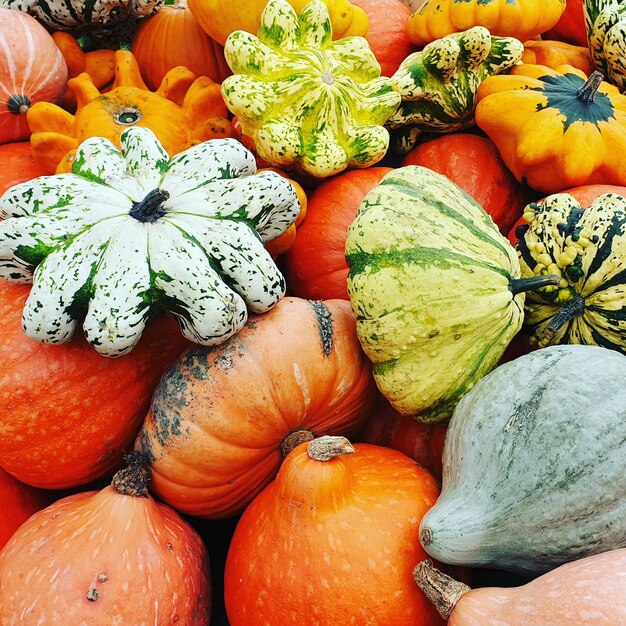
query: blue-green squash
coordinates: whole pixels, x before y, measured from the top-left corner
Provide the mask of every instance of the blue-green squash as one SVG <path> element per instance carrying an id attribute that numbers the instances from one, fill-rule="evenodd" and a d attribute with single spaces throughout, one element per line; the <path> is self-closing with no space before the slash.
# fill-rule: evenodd
<path id="1" fill-rule="evenodd" d="M 449 425 L 444 452 L 443 486 L 440 498 L 424 518 L 420 527 L 421 541 L 429 554 L 442 562 L 473 567 L 489 567 L 533 575 L 541 574 L 566 562 L 626 546 L 626 384 L 626 356 L 597 346 L 566 345 L 546 347 L 500 366 L 484 378 L 459 402 Z"/>

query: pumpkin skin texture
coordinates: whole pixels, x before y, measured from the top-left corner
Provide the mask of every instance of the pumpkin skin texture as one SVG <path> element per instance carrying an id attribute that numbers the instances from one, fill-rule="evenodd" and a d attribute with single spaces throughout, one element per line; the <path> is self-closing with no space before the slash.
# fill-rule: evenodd
<path id="1" fill-rule="evenodd" d="M 392 91 L 390 79 L 380 75 L 380 67 L 366 40 L 361 37 L 349 37 L 336 41 L 331 40 L 332 30 L 328 11 L 322 0 L 313 0 L 298 15 L 286 0 L 270 0 L 264 9 L 257 37 L 241 30 L 231 33 L 225 45 L 225 56 L 234 74 L 222 82 L 222 94 L 229 109 L 238 119 L 244 133 L 254 141 L 258 153 L 268 164 L 285 169 L 295 168 L 314 177 L 325 178 L 349 168 L 368 168 L 383 158 L 389 145 L 389 134 L 383 125 L 400 103 L 400 96 Z"/>
<path id="2" fill-rule="evenodd" d="M 285 270 L 288 284 L 295 295 L 303 298 L 324 300 L 337 298 L 348 300 L 347 284 L 348 268 L 345 258 L 345 246 L 348 228 L 354 220 L 359 205 L 367 193 L 378 184 L 384 175 L 393 170 L 390 168 L 375 167 L 343 173 L 324 182 L 317 187 L 311 196 L 308 205 L 306 221 L 299 227 L 294 244 L 285 257 Z"/>
<path id="3" fill-rule="evenodd" d="M 555 26 L 542 35 L 546 39 L 552 39 L 569 43 L 573 45 L 587 47 L 587 36 L 583 8 L 583 0 L 567 0 L 566 8 Z"/>
<path id="4" fill-rule="evenodd" d="M 12 11 L 0 5 L 0 21 L 2 25 L 0 42 L 0 144 L 27 139 L 30 133 L 26 113 L 34 103 L 41 101 L 52 102 L 59 101 L 63 95 L 68 76 L 67 69 L 64 59 L 50 35 L 34 18 L 18 11 Z"/>
<path id="5" fill-rule="evenodd" d="M 413 583 L 410 571 L 423 553 L 417 538 L 417 524 L 437 496 L 438 487 L 431 475 L 399 452 L 366 444 L 346 445 L 343 453 L 322 461 L 309 456 L 308 447 L 331 438 L 323 437 L 308 444 L 301 444 L 285 459 L 276 479 L 250 505 L 239 522 L 230 545 L 225 571 L 225 601 L 230 626 L 256 626 L 260 624 L 310 625 L 327 624 L 346 624 L 398 626 L 413 624 L 436 626 L 443 624 L 436 612 Z"/>
<path id="6" fill-rule="evenodd" d="M 210 587 L 208 555 L 200 537 L 175 511 L 153 499 L 144 487 L 139 495 L 130 495 L 132 485 L 116 485 L 119 473 L 114 478 L 113 484 L 98 492 L 85 492 L 67 497 L 38 513 L 25 523 L 0 553 L 0 622 L 4 624 L 43 623 L 89 624 L 95 626 L 109 626 L 113 624 L 179 624 L 183 626 L 208 626 L 210 621 Z M 128 493 L 116 491 L 126 488 Z M 26 576 L 30 584 L 23 584 Z"/>
<path id="7" fill-rule="evenodd" d="M 473 567 L 489 567 L 532 575 L 543 573 L 569 561 L 626 546 L 626 485 L 623 479 L 623 460 L 626 453 L 626 391 L 623 382 L 626 371 L 626 357 L 614 351 L 592 346 L 564 345 L 537 350 L 499 367 L 480 381 L 459 403 L 449 424 L 444 451 L 443 492 L 434 507 L 425 516 L 421 525 L 421 541 L 429 554 L 442 562 Z"/>
<path id="8" fill-rule="evenodd" d="M 2 280 L 0 284 L 0 318 L 2 322 L 0 356 L 3 366 L 0 372 L 0 430 L 3 442 L 0 448 L 0 465 L 24 483 L 51 489 L 59 489 L 83 484 L 103 476 L 119 463 L 122 453 L 133 441 L 149 406 L 151 396 L 162 373 L 189 344 L 180 334 L 172 318 L 157 318 L 151 323 L 134 351 L 129 355 L 113 361 L 101 357 L 81 338 L 63 346 L 46 346 L 27 338 L 21 327 L 20 312 L 29 293 L 28 285 L 18 285 Z"/>
<path id="9" fill-rule="evenodd" d="M 586 74 L 591 74 L 594 70 L 593 62 L 587 47 L 578 46 L 572 45 L 558 41 L 544 40 L 531 40 L 524 43 L 524 52 L 521 59 L 523 63 L 528 64 L 543 65 L 555 69 L 563 65 L 570 65 L 578 69 Z"/>
<path id="10" fill-rule="evenodd" d="M 524 179 L 532 188 L 542 192 L 555 193 L 571 187 L 590 184 L 624 185 L 626 181 L 626 167 L 621 155 L 626 142 L 626 96 L 620 95 L 616 88 L 602 81 L 600 74 L 594 73 L 589 79 L 577 69 L 566 65 L 554 70 L 544 66 L 523 64 L 514 67 L 509 75 L 489 77 L 479 87 L 475 121 L 497 146 L 505 163 L 519 181 Z"/>
<path id="11" fill-rule="evenodd" d="M 29 142 L 17 142 L 5 144 L 0 146 L 0 195 L 2 195 L 6 190 L 15 185 L 43 175 L 47 173 L 43 167 L 36 162 L 33 156 L 31 147 Z"/>
<path id="12" fill-rule="evenodd" d="M 465 133 L 454 133 L 429 140 L 417 146 L 402 161 L 401 166 L 412 165 L 422 166 L 444 175 L 474 198 L 491 217 L 503 234 L 507 235 L 511 227 L 521 216 L 524 208 L 532 198 L 530 190 L 516 180 L 504 164 L 495 145 L 487 138 Z"/>
<path id="13" fill-rule="evenodd" d="M 457 0 L 429 0 L 410 16 L 407 22 L 407 31 L 411 40 L 415 45 L 422 46 L 455 32 L 463 31 L 478 25 L 487 28 L 493 36 L 514 37 L 522 41 L 531 39 L 553 27 L 558 21 L 566 6 L 566 0 L 465 0 L 461 2 Z"/>
<path id="14" fill-rule="evenodd" d="M 160 498 L 178 510 L 198 517 L 219 518 L 238 514 L 274 478 L 283 458 L 281 447 L 290 433 L 309 431 L 316 435 L 334 433 L 354 434 L 371 410 L 375 396 L 375 389 L 369 365 L 359 346 L 349 305 L 346 301 L 313 302 L 287 297 L 266 315 L 252 318 L 235 339 L 213 350 L 199 348 L 188 351 L 166 373 L 154 395 L 151 410 L 137 439 L 137 448 L 151 459 L 152 489 Z"/>

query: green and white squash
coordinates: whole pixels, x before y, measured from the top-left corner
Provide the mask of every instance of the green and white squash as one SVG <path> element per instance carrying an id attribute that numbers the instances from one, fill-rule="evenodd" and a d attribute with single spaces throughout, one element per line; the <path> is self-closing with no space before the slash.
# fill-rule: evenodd
<path id="1" fill-rule="evenodd" d="M 508 37 L 492 37 L 486 28 L 477 26 L 465 31 L 446 36 L 427 45 L 423 50 L 409 55 L 402 63 L 391 79 L 392 87 L 402 98 L 400 106 L 385 125 L 391 129 L 402 129 L 395 133 L 397 146 L 400 136 L 403 146 L 400 151 L 406 151 L 414 145 L 421 132 L 451 133 L 474 125 L 474 112 L 478 87 L 486 77 L 507 71 L 519 61 L 524 51 L 523 44 L 516 39 Z"/>
<path id="2" fill-rule="evenodd" d="M 130 351 L 139 339 L 149 318 L 158 309 L 168 310 L 178 318 L 184 337 L 203 345 L 218 345 L 242 328 L 247 318 L 247 308 L 258 314 L 274 306 L 285 293 L 285 281 L 262 244 L 285 232 L 301 211 L 295 190 L 288 180 L 272 171 L 256 174 L 255 156 L 235 139 L 212 140 L 197 145 L 170 158 L 149 128 L 131 127 L 121 134 L 121 152 L 106 138 L 90 138 L 79 146 L 72 173 L 39 178 L 10 188 L 0 201 L 0 276 L 16 282 L 34 282 L 23 312 L 23 327 L 28 336 L 48 344 L 70 341 L 83 314 L 85 335 L 92 346 L 103 355 L 118 356 Z"/>
<path id="3" fill-rule="evenodd" d="M 624 469 L 626 448 L 626 357 L 616 352 L 593 346 L 570 345 L 547 347 L 504 364 L 482 379 L 459 403 L 448 427 L 443 460 L 443 482 L 441 496 L 421 522 L 421 541 L 430 555 L 445 563 L 476 567 L 490 567 L 537 576 L 566 562 L 626 546 L 626 483 Z"/>
<path id="4" fill-rule="evenodd" d="M 347 37 L 333 42 L 330 17 L 326 5 L 320 0 L 314 0 L 298 14 L 286 0 L 270 0 L 263 12 L 257 37 L 241 30 L 231 33 L 225 44 L 226 59 L 234 74 L 222 83 L 222 93 L 228 107 L 237 117 L 245 134 L 254 140 L 259 155 L 270 164 L 282 168 L 295 168 L 319 178 L 337 174 L 348 167 L 363 168 L 371 166 L 384 157 L 389 144 L 389 134 L 383 125 L 399 104 L 400 96 L 392 91 L 390 79 L 381 75 L 380 67 L 365 37 Z"/>
<path id="5" fill-rule="evenodd" d="M 58 30 L 69 30 L 86 26 L 99 26 L 125 22 L 134 18 L 142 17 L 155 13 L 164 0 L 7 0 L 0 0 L 0 6 L 29 13 L 51 29 Z"/>
<path id="6" fill-rule="evenodd" d="M 541 347 L 551 344 L 573 343 L 595 345 L 626 352 L 626 199 L 616 194 L 607 194 L 596 199 L 585 211 L 574 198 L 566 194 L 557 194 L 530 205 L 525 209 L 524 218 L 528 223 L 518 227 L 518 251 L 522 276 L 549 274 L 560 275 L 559 290 L 538 289 L 527 298 L 525 308 L 525 324 L 530 335 L 530 343 Z"/>
<path id="7" fill-rule="evenodd" d="M 423 167 L 408 166 L 391 171 L 363 200 L 348 231 L 346 257 L 349 268 L 348 291 L 357 323 L 358 336 L 366 354 L 373 363 L 377 386 L 397 410 L 404 414 L 415 414 L 418 420 L 428 422 L 448 419 L 460 399 L 483 376 L 493 368 L 522 324 L 524 300 L 523 290 L 554 283 L 555 277 L 543 276 L 522 281 L 516 252 L 480 205 L 447 178 Z"/>

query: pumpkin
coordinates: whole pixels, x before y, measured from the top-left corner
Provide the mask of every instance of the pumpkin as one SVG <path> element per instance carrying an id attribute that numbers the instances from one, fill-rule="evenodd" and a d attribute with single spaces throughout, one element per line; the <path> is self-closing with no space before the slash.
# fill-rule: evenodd
<path id="1" fill-rule="evenodd" d="M 422 543 L 429 554 L 442 562 L 473 567 L 489 567 L 536 576 L 571 560 L 626 546 L 626 484 L 623 479 L 623 461 L 626 450 L 626 391 L 623 382 L 626 371 L 626 357 L 612 350 L 593 346 L 569 345 L 541 349 L 500 366 L 485 377 L 459 402 L 448 427 L 443 462 L 443 483 L 441 497 L 423 519 L 420 530 Z"/>
<path id="2" fill-rule="evenodd" d="M 513 37 L 522 41 L 531 39 L 553 27 L 558 21 L 566 6 L 566 0 L 462 0 L 428 0 L 410 16 L 407 22 L 407 31 L 411 40 L 415 45 L 422 46 L 455 32 L 463 31 L 478 25 L 487 28 L 493 36 Z"/>
<path id="3" fill-rule="evenodd" d="M 252 139 L 260 156 L 270 165 L 288 169 L 295 167 L 319 179 L 339 173 L 348 167 L 364 168 L 373 165 L 385 155 L 389 141 L 388 131 L 382 126 L 400 103 L 400 96 L 391 90 L 390 79 L 380 76 L 380 67 L 364 38 L 350 37 L 336 41 L 331 40 L 332 29 L 327 8 L 321 0 L 314 0 L 298 15 L 286 0 L 269 0 L 263 13 L 257 37 L 241 30 L 230 34 L 225 46 L 226 58 L 234 74 L 222 83 L 222 93 L 227 106 L 237 117 L 244 133 Z"/>
<path id="4" fill-rule="evenodd" d="M 150 398 L 165 368 L 173 362 L 188 344 L 176 329 L 176 324 L 172 318 L 155 318 L 132 353 L 114 361 L 102 358 L 81 338 L 63 346 L 42 345 L 28 338 L 21 328 L 20 313 L 28 295 L 29 287 L 0 280 L 0 360 L 3 364 L 0 374 L 0 431 L 2 438 L 0 449 L 0 466 L 23 482 L 43 488 L 58 489 L 84 484 L 105 475 L 119 463 L 123 450 L 131 444 L 140 428 L 150 403 Z"/>
<path id="5" fill-rule="evenodd" d="M 312 299 L 329 299 L 336 298 L 348 300 L 347 285 L 348 268 L 345 258 L 345 246 L 348 228 L 356 216 L 358 206 L 369 191 L 379 183 L 381 179 L 391 168 L 374 167 L 363 170 L 356 170 L 343 173 L 320 184 L 311 195 L 307 210 L 307 219 L 298 229 L 295 241 L 285 257 L 285 268 L 288 285 L 296 296 Z"/>
<path id="6" fill-rule="evenodd" d="M 254 156 L 233 138 L 203 142 L 171 158 L 149 128 L 131 127 L 121 134 L 121 152 L 107 139 L 96 137 L 81 143 L 70 175 L 44 177 L 13 187 L 0 198 L 0 217 L 11 217 L 0 224 L 0 276 L 18 282 L 34 282 L 21 319 L 27 336 L 46 343 L 64 343 L 71 340 L 83 315 L 86 340 L 101 354 L 117 357 L 133 349 L 152 314 L 158 309 L 170 310 L 177 318 L 184 336 L 203 345 L 219 344 L 242 328 L 249 309 L 258 313 L 269 310 L 285 294 L 285 282 L 262 243 L 282 234 L 295 220 L 300 210 L 295 189 L 285 178 L 273 172 L 255 173 Z"/>
<path id="7" fill-rule="evenodd" d="M 474 109 L 477 89 L 482 81 L 489 76 L 507 71 L 520 60 L 524 47 L 518 40 L 511 38 L 492 37 L 486 28 L 477 26 L 466 31 L 444 37 L 427 45 L 422 51 L 414 53 L 405 59 L 391 79 L 392 88 L 403 98 L 400 106 L 387 122 L 387 127 L 409 133 L 412 140 L 405 143 L 408 148 L 413 146 L 419 132 L 451 133 L 474 125 Z"/>
<path id="8" fill-rule="evenodd" d="M 531 201 L 532 195 L 528 189 L 517 181 L 504 164 L 495 145 L 488 138 L 466 133 L 455 133 L 434 138 L 419 145 L 406 155 L 401 164 L 422 166 L 444 175 L 474 198 L 491 217 L 504 235 L 508 234 L 511 227 L 521 215 L 525 206 Z"/>
<path id="9" fill-rule="evenodd" d="M 116 473 L 110 486 L 98 491 L 84 492 L 64 498 L 35 515 L 22 526 L 0 553 L 0 622 L 4 624 L 35 623 L 99 624 L 164 623 L 185 626 L 209 626 L 211 602 L 208 555 L 200 537 L 174 510 L 155 501 L 148 493 L 146 485 L 149 475 L 136 458 L 131 456 L 129 467 Z"/>
<path id="10" fill-rule="evenodd" d="M 594 70 L 594 66 L 588 48 L 569 44 L 558 41 L 544 40 L 532 40 L 524 42 L 524 52 L 521 59 L 523 63 L 528 64 L 543 65 L 555 69 L 563 65 L 570 65 L 578 69 L 586 74 L 591 74 Z"/>
<path id="11" fill-rule="evenodd" d="M 526 180 L 531 187 L 539 191 L 553 193 L 579 185 L 597 184 L 626 185 L 626 170 L 621 154 L 626 142 L 626 96 L 620 95 L 616 88 L 602 81 L 602 76 L 595 71 L 590 77 L 570 66 L 561 66 L 558 71 L 539 65 L 522 65 L 514 66 L 509 75 L 489 77 L 479 87 L 475 121 L 497 146 L 505 163 L 518 180 Z"/>
<path id="12" fill-rule="evenodd" d="M 403 60 L 416 50 L 409 40 L 406 30 L 406 23 L 411 11 L 399 0 L 352 0 L 352 4 L 364 10 L 367 15 L 369 26 L 366 37 L 370 47 L 381 67 L 381 75 L 390 77 L 398 68 Z"/>
<path id="13" fill-rule="evenodd" d="M 33 104 L 40 101 L 54 102 L 60 100 L 63 94 L 67 80 L 67 67 L 61 54 L 50 35 L 35 19 L 23 13 L 3 8 L 0 2 L 0 21 L 2 25 L 2 46 L 0 46 L 0 90 L 2 94 L 0 104 L 0 144 L 26 139 L 30 135 L 26 114 Z"/>
<path id="14" fill-rule="evenodd" d="M 222 47 L 207 36 L 188 7 L 186 0 L 169 0 L 153 15 L 141 21 L 137 34 L 132 44 L 132 51 L 140 68 L 142 76 L 150 89 L 156 90 L 169 70 L 179 66 L 186 67 L 199 76 L 206 76 L 219 84 L 230 72 L 225 60 Z"/>
<path id="15" fill-rule="evenodd" d="M 567 0 L 565 9 L 558 21 L 550 30 L 543 34 L 543 38 L 558 40 L 578 46 L 587 47 L 587 38 L 583 8 L 583 0 Z"/>
<path id="16" fill-rule="evenodd" d="M 503 624 L 510 626 L 526 626 L 530 623 L 569 626 L 576 623 L 591 626 L 626 623 L 626 585 L 623 577 L 626 566 L 626 549 L 610 551 L 563 565 L 520 587 L 472 589 L 437 570 L 430 561 L 424 561 L 417 566 L 414 572 L 416 582 L 438 609 L 443 618 L 448 620 L 448 626 L 495 626 Z"/>
<path id="17" fill-rule="evenodd" d="M 76 148 L 89 137 L 106 137 L 119 147 L 122 132 L 130 127 L 147 127 L 153 131 L 169 155 L 172 156 L 204 140 L 234 136 L 234 130 L 226 117 L 228 113 L 220 93 L 220 86 L 207 77 L 196 77 L 189 69 L 178 67 L 168 72 L 156 92 L 150 92 L 142 79 L 136 60 L 129 50 L 117 50 L 115 54 L 115 79 L 111 91 L 101 95 L 89 75 L 84 73 L 67 82 L 76 99 L 78 108 L 74 116 L 57 106 L 47 103 L 36 104 L 28 111 L 28 122 L 32 132 L 31 143 L 35 157 L 50 173 L 70 172 Z"/>
<path id="18" fill-rule="evenodd" d="M 434 626 L 443 623 L 430 604 L 413 583 L 410 571 L 423 554 L 416 533 L 419 521 L 437 497 L 438 487 L 433 477 L 400 452 L 366 444 L 351 445 L 345 437 L 321 437 L 297 447 L 284 461 L 275 480 L 250 505 L 237 525 L 228 553 L 225 571 L 225 602 L 230 626 L 255 626 L 259 624 L 346 624 L 400 626 L 411 624 Z"/>
<path id="19" fill-rule="evenodd" d="M 48 504 L 48 495 L 44 492 L 22 483 L 0 468 L 0 503 L 2 507 L 3 513 L 0 517 L 0 551 L 18 528 L 33 514 Z"/>
<path id="20" fill-rule="evenodd" d="M 396 410 L 403 414 L 415 414 L 420 421 L 433 422 L 448 419 L 458 401 L 483 376 L 495 366 L 510 341 L 522 325 L 524 296 L 522 292 L 542 283 L 554 285 L 556 277 L 536 277 L 522 282 L 516 253 L 479 204 L 445 177 L 420 166 L 405 166 L 389 173 L 362 201 L 355 220 L 349 228 L 346 246 L 346 257 L 349 268 L 348 291 L 357 323 L 357 332 L 365 352 L 372 362 L 377 385 Z"/>
<path id="21" fill-rule="evenodd" d="M 165 374 L 154 395 L 151 410 L 137 439 L 137 448 L 150 459 L 153 478 L 152 489 L 158 497 L 179 511 L 199 517 L 219 518 L 239 514 L 275 476 L 285 455 L 299 443 L 324 434 L 355 434 L 374 405 L 375 389 L 368 362 L 361 351 L 356 337 L 354 320 L 348 302 L 335 300 L 325 302 L 286 298 L 266 315 L 251 318 L 238 336 L 214 349 L 197 347 L 186 352 Z"/>
<path id="22" fill-rule="evenodd" d="M 267 3 L 267 0 L 248 0 L 242 3 L 234 3 L 230 0 L 188 0 L 189 7 L 201 26 L 210 37 L 223 46 L 232 31 L 241 30 L 256 34 L 262 19 L 262 13 Z M 348 0 L 322 0 L 330 13 L 332 30 L 334 38 L 338 39 L 350 36 L 365 36 L 368 29 L 368 21 L 366 13 Z M 289 4 L 299 12 L 308 4 L 309 0 L 289 0 Z"/>
<path id="23" fill-rule="evenodd" d="M 46 172 L 33 158 L 30 142 L 19 142 L 0 145 L 0 196 L 12 186 L 32 179 L 45 174 Z"/>

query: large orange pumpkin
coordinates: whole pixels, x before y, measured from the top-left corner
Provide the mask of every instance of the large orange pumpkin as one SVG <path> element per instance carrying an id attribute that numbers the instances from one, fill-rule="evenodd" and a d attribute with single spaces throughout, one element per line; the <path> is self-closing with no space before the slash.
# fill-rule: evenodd
<path id="1" fill-rule="evenodd" d="M 82 336 L 65 345 L 44 345 L 27 337 L 21 327 L 21 312 L 30 287 L 1 280 L 0 285 L 0 400 L 0 465 L 23 482 L 40 487 L 56 489 L 83 484 L 104 475 L 116 466 L 124 449 L 133 441 L 149 405 L 151 395 L 163 371 L 189 344 L 182 336 L 173 318 L 156 318 L 147 329 L 137 347 L 128 355 L 115 360 L 103 358 L 90 347 Z"/>
<path id="2" fill-rule="evenodd" d="M 359 205 L 367 193 L 380 182 L 382 178 L 392 168 L 375 167 L 362 170 L 355 170 L 340 174 L 320 184 L 308 201 L 306 220 L 298 228 L 294 244 L 284 257 L 288 284 L 294 294 L 300 297 L 314 299 L 329 299 L 338 298 L 348 300 L 347 285 L 348 266 L 345 260 L 345 246 L 348 227 L 354 220 Z"/>
<path id="3" fill-rule="evenodd" d="M 0 7 L 0 144 L 27 139 L 30 133 L 26 117 L 27 112 L 33 104 L 40 101 L 53 102 L 59 101 L 63 96 L 68 76 L 66 63 L 50 35 L 34 18 L 23 12 Z"/>
<path id="4" fill-rule="evenodd" d="M 17 142 L 0 145 L 0 195 L 2 195 L 6 190 L 15 185 L 49 173 L 46 169 L 36 162 L 32 153 L 30 142 Z"/>
<path id="5" fill-rule="evenodd" d="M 235 337 L 215 348 L 196 346 L 187 351 L 164 375 L 154 395 L 151 410 L 137 441 L 139 449 L 151 459 L 152 489 L 161 499 L 182 512 L 200 517 L 219 518 L 237 514 L 274 478 L 285 454 L 299 442 L 323 434 L 351 434 L 358 430 L 372 407 L 375 391 L 371 370 L 356 338 L 356 325 L 349 303 L 344 301 L 311 302 L 295 298 L 285 298 L 266 314 L 250 317 L 248 323 Z"/>
<path id="6" fill-rule="evenodd" d="M 344 437 L 323 437 L 299 446 L 285 459 L 275 481 L 260 494 L 243 514 L 231 542 L 225 569 L 225 603 L 231 626 L 317 626 L 354 624 L 360 626 L 435 626 L 443 623 L 432 606 L 414 584 L 411 571 L 424 554 L 418 538 L 419 521 L 438 497 L 438 485 L 433 477 L 400 452 L 366 444 L 351 445 Z"/>
<path id="7" fill-rule="evenodd" d="M 117 473 L 111 485 L 98 492 L 83 492 L 63 499 L 36 514 L 22 526 L 0 553 L 0 624 L 29 624 L 109 626 L 116 624 L 162 624 L 170 626 L 208 626 L 210 621 L 210 586 L 208 556 L 200 537 L 175 511 L 154 501 L 145 488 L 149 476 L 144 468 L 131 462 L 130 467 Z"/>

